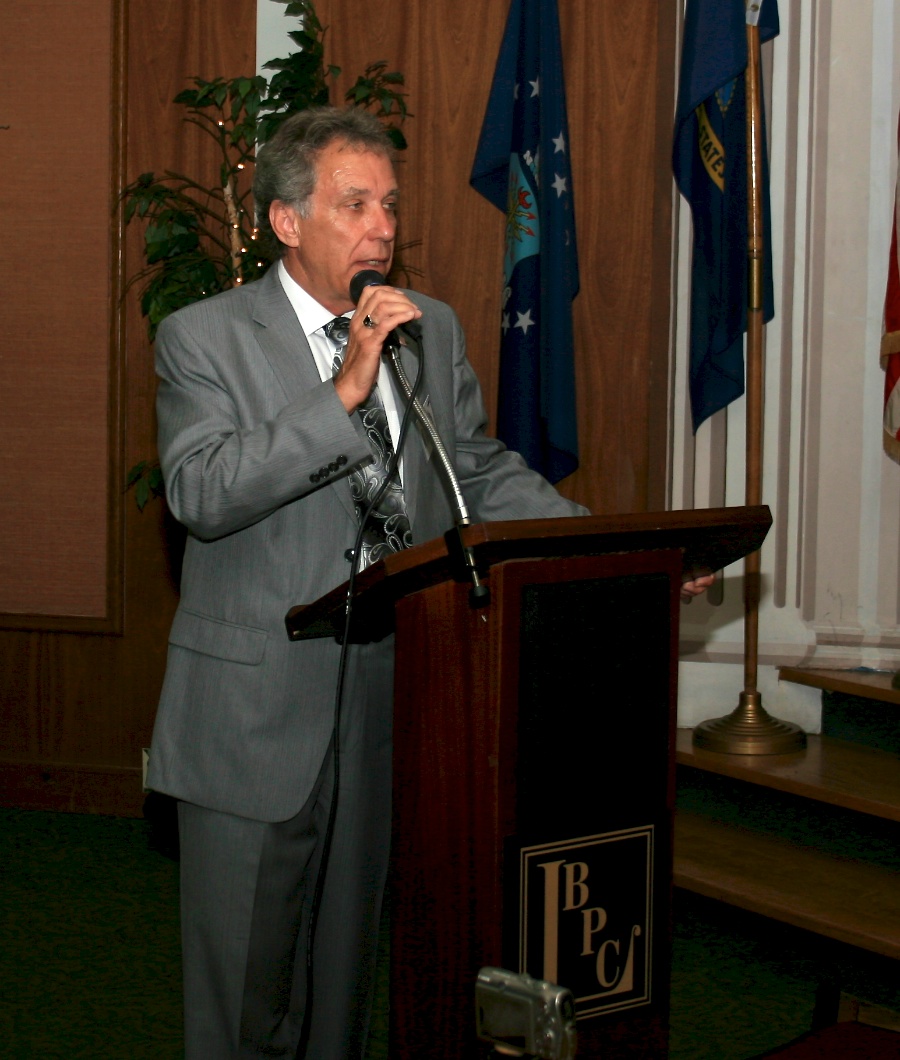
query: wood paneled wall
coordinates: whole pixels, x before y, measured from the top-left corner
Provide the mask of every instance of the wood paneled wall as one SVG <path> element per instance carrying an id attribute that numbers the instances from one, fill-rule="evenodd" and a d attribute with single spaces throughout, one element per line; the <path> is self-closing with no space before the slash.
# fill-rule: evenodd
<path id="1" fill-rule="evenodd" d="M 582 290 L 574 306 L 581 468 L 562 485 L 562 491 L 601 513 L 650 510 L 664 507 L 667 415 L 672 181 L 670 163 L 677 5 L 675 0 L 559 0 Z M 330 60 L 343 69 L 340 95 L 369 61 L 383 58 L 406 75 L 412 114 L 406 126 L 410 147 L 401 166 L 402 206 L 401 239 L 423 241 L 405 256 L 425 274 L 415 285 L 454 306 L 460 316 L 490 410 L 495 409 L 504 216 L 469 187 L 468 180 L 508 9 L 506 0 L 367 1 L 363 15 L 359 0 L 320 0 L 318 10 L 329 31 Z"/>
<path id="2" fill-rule="evenodd" d="M 177 557 L 178 543 L 158 503 L 138 513 L 129 494 L 124 503 L 125 595 L 123 635 L 86 634 L 0 630 L 0 803 L 26 807 L 137 814 L 141 813 L 141 748 L 148 745 L 163 672 L 168 631 L 176 601 L 168 544 Z M 193 75 L 254 73 L 256 0 L 204 3 L 199 0 L 155 0 L 151 3 L 121 3 L 126 16 L 125 87 L 127 140 L 125 170 L 128 180 L 147 170 L 181 169 L 197 174 L 201 150 L 200 133 L 182 123 L 171 101 Z M 123 421 L 118 442 L 124 468 L 155 453 L 154 378 L 151 350 L 134 288 L 125 298 L 121 357 L 124 362 Z M 139 231 L 134 227 L 125 233 L 125 276 L 132 276 L 141 266 Z M 50 83 L 44 106 L 59 110 L 61 103 Z M 95 63 L 97 80 L 109 79 L 111 62 Z M 111 214 L 118 189 L 108 189 Z M 85 260 L 84 269 L 100 268 L 99 261 Z M 68 39 L 69 48 L 78 51 L 78 39 Z M 48 18 L 45 32 L 54 33 L 54 23 Z M 78 101 L 65 100 L 63 111 Z"/>
<path id="3" fill-rule="evenodd" d="M 602 513 L 663 507 L 666 435 L 671 185 L 669 151 L 674 85 L 675 0 L 560 0 L 582 283 L 575 318 L 582 468 L 563 484 L 563 491 Z M 329 28 L 329 58 L 344 68 L 343 87 L 370 61 L 383 58 L 406 74 L 410 96 L 409 150 L 400 170 L 404 193 L 402 238 L 422 240 L 407 256 L 425 275 L 415 285 L 451 303 L 460 314 L 490 410 L 495 404 L 503 217 L 468 187 L 469 174 L 508 4 L 475 0 L 319 0 L 319 14 Z M 177 597 L 170 572 L 179 545 L 158 503 L 137 514 L 129 497 L 125 505 L 125 628 L 122 636 L 0 630 L 0 802 L 14 805 L 105 812 L 140 813 L 140 748 L 148 744 L 164 666 L 167 634 Z M 123 5 L 127 15 L 127 176 L 168 167 L 199 171 L 200 134 L 181 123 L 171 100 L 191 76 L 231 75 L 255 69 L 255 0 L 203 3 L 198 0 L 157 0 Z M 146 331 L 133 289 L 125 298 L 122 465 L 126 467 L 154 452 L 154 375 Z M 126 232 L 125 275 L 132 276 L 141 265 L 138 231 Z"/>
<path id="4" fill-rule="evenodd" d="M 118 436 L 118 370 L 116 345 L 110 336 L 110 278 L 113 274 L 109 206 L 110 172 L 118 153 L 111 103 L 116 86 L 105 72 L 116 49 L 116 8 L 107 0 L 52 0 L 38 8 L 27 0 L 6 0 L 0 48 L 0 157 L 4 171 L 0 210 L 0 230 L 6 234 L 0 305 L 0 454 L 0 626 L 116 631 L 120 622 L 121 557 L 117 519 L 119 505 L 109 503 L 115 469 L 108 450 Z M 78 102 L 60 109 L 58 99 Z"/>

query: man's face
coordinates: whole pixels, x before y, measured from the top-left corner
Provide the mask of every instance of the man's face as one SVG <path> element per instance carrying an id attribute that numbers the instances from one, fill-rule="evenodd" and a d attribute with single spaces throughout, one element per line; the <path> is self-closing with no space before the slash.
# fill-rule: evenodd
<path id="1" fill-rule="evenodd" d="M 386 276 L 391 265 L 396 227 L 397 186 L 392 163 L 386 156 L 337 141 L 323 149 L 318 156 L 316 185 L 308 200 L 305 218 L 285 204 L 273 204 L 273 211 L 279 212 L 286 227 L 279 232 L 273 215 L 273 225 L 283 241 L 288 243 L 284 261 L 289 273 L 312 297 L 336 315 L 354 308 L 348 293 L 351 277 L 363 269 L 374 269 Z"/>

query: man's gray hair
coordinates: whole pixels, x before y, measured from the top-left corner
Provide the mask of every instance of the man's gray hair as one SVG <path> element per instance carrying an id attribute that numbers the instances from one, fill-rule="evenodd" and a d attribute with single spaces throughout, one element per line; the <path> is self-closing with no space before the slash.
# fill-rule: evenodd
<path id="1" fill-rule="evenodd" d="M 273 232 L 269 219 L 269 208 L 275 200 L 294 206 L 302 216 L 306 216 L 309 197 L 315 188 L 317 160 L 321 151 L 336 142 L 343 142 L 351 147 L 383 155 L 394 161 L 394 148 L 383 126 L 377 119 L 360 108 L 351 106 L 345 109 L 334 107 L 311 108 L 291 115 L 278 128 L 270 140 L 258 151 L 253 184 L 256 218 L 260 239 L 266 251 L 282 257 L 286 248 Z"/>

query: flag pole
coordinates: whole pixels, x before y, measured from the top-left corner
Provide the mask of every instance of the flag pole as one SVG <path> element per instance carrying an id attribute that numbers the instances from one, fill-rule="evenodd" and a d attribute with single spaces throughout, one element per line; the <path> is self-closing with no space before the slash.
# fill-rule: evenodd
<path id="1" fill-rule="evenodd" d="M 762 105 L 759 30 L 756 22 L 761 4 L 756 3 L 754 19 L 748 12 L 747 33 L 748 61 L 746 69 L 748 220 L 748 301 L 746 367 L 746 451 L 745 494 L 748 507 L 762 504 L 763 396 L 764 261 Z M 727 716 L 703 722 L 694 729 L 693 741 L 696 746 L 720 752 L 740 754 L 781 754 L 801 750 L 806 744 L 806 734 L 796 725 L 773 718 L 764 709 L 758 687 L 758 640 L 760 585 L 760 554 L 757 550 L 744 559 L 744 690 L 740 693 L 738 706 Z"/>

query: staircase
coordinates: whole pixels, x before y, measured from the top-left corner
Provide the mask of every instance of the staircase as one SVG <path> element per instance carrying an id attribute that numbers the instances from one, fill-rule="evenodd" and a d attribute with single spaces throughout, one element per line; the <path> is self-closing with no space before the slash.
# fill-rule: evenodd
<path id="1" fill-rule="evenodd" d="M 779 678 L 823 689 L 823 733 L 809 738 L 804 752 L 774 756 L 727 755 L 693 748 L 690 730 L 679 730 L 677 748 L 678 778 L 674 879 L 676 886 L 769 918 L 872 957 L 894 982 L 900 982 L 900 969 L 890 963 L 900 959 L 900 691 L 891 687 L 891 674 L 783 668 Z"/>

